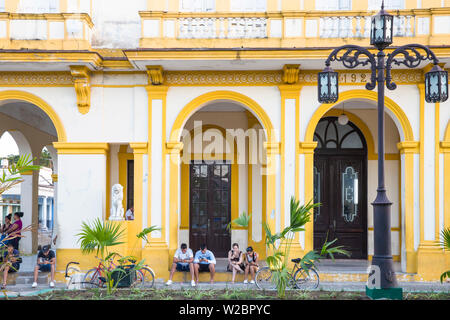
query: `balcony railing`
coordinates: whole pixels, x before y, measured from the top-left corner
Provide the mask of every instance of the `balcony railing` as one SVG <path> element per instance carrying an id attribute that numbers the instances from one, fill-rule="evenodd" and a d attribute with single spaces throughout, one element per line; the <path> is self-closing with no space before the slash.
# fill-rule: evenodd
<path id="1" fill-rule="evenodd" d="M 336 12 L 310 11 L 297 11 L 295 12 L 237 13 L 190 13 L 140 12 L 142 23 L 141 47 L 194 47 L 198 46 L 225 47 L 245 46 L 260 47 L 276 46 L 287 47 L 310 47 L 333 46 L 342 41 L 361 44 L 369 39 L 371 16 L 377 12 L 342 11 Z M 395 16 L 394 23 L 394 36 L 402 38 L 408 38 L 415 37 L 417 42 L 428 45 L 441 44 L 442 40 L 450 34 L 450 8 L 437 8 L 434 9 L 400 10 L 391 13 Z M 197 40 L 210 40 L 207 42 Z M 403 41 L 411 41 L 410 38 Z"/>
<path id="2" fill-rule="evenodd" d="M 0 49 L 18 49 L 25 48 L 29 49 L 72 50 L 72 49 L 81 50 L 90 49 L 90 42 L 93 24 L 88 14 L 55 13 L 43 14 L 13 13 L 0 13 Z"/>

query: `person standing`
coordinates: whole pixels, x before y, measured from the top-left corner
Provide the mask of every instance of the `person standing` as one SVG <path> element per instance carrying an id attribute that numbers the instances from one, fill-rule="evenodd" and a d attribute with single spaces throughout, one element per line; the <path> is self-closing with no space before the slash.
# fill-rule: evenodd
<path id="1" fill-rule="evenodd" d="M 228 263 L 227 270 L 232 272 L 232 283 L 234 284 L 236 275 L 239 271 L 239 273 L 243 273 L 245 268 L 245 266 L 243 262 L 244 258 L 243 252 L 239 250 L 239 245 L 236 243 L 234 243 L 231 250 L 229 251 L 228 256 Z"/>
<path id="2" fill-rule="evenodd" d="M 189 271 L 191 275 L 191 286 L 195 287 L 194 274 L 194 269 L 193 262 L 194 258 L 192 250 L 184 243 L 182 243 L 180 248 L 175 252 L 172 266 L 169 279 L 166 283 L 166 285 L 171 285 L 173 276 L 176 271 L 185 272 Z"/>
<path id="3" fill-rule="evenodd" d="M 210 272 L 210 283 L 213 284 L 214 282 L 215 268 L 216 260 L 213 253 L 207 249 L 206 244 L 202 244 L 197 252 L 196 252 L 194 260 L 194 268 L 195 278 L 196 284 L 198 284 L 199 278 L 199 272 Z"/>
<path id="4" fill-rule="evenodd" d="M 15 238 L 10 240 L 16 250 L 20 249 L 19 248 L 19 242 L 21 238 L 21 234 L 22 226 L 23 226 L 21 218 L 23 217 L 24 213 L 22 212 L 17 212 L 15 213 L 14 214 L 14 222 L 7 232 L 10 235 L 16 235 L 16 237 Z"/>
<path id="5" fill-rule="evenodd" d="M 251 285 L 255 283 L 255 277 L 259 267 L 258 264 L 258 260 L 259 256 L 258 255 L 253 249 L 250 245 L 246 250 L 245 260 L 246 268 L 245 266 L 244 284 L 247 284 L 248 274 L 250 272 L 252 280 L 250 281 Z"/>
<path id="6" fill-rule="evenodd" d="M 2 234 L 6 233 L 11 226 L 11 224 L 12 214 L 9 214 L 5 216 L 4 223 L 2 226 L 1 231 Z"/>
<path id="7" fill-rule="evenodd" d="M 54 281 L 56 261 L 56 256 L 53 250 L 50 250 L 50 245 L 45 245 L 39 252 L 37 258 L 37 263 L 34 269 L 34 281 L 32 285 L 33 289 L 37 287 L 37 279 L 39 271 L 44 272 L 51 272 L 51 280 L 49 286 L 53 288 L 55 286 Z"/>

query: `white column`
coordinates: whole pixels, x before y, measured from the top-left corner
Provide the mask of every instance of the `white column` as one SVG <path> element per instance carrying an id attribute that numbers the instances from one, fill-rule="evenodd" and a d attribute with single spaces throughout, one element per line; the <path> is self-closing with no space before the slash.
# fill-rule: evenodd
<path id="1" fill-rule="evenodd" d="M 435 191 L 435 128 L 435 109 L 434 105 L 431 105 L 424 114 L 424 227 L 424 240 L 435 240 Z"/>
<path id="2" fill-rule="evenodd" d="M 285 157 L 284 158 L 284 166 L 285 170 L 284 177 L 284 203 L 285 219 L 284 223 L 287 227 L 290 223 L 290 200 L 292 196 L 295 196 L 295 167 L 296 147 L 295 143 L 296 119 L 296 99 L 285 99 L 285 140 L 283 145 Z"/>
<path id="3" fill-rule="evenodd" d="M 262 186 L 261 164 L 253 164 L 252 167 L 252 219 L 252 239 L 254 242 L 258 242 L 262 240 L 262 191 L 263 193 Z"/>
<path id="4" fill-rule="evenodd" d="M 59 166 L 58 171 L 58 196 L 57 200 L 58 216 L 58 248 L 71 249 L 79 249 L 78 237 L 75 235 L 78 233 L 83 222 L 92 222 L 95 218 L 104 219 L 106 215 L 106 184 L 106 155 L 102 154 L 60 154 L 58 157 Z"/>
<path id="5" fill-rule="evenodd" d="M 163 103 L 162 99 L 153 99 L 151 105 L 151 122 L 150 126 L 151 130 L 151 154 L 149 155 L 151 158 L 151 168 L 150 172 L 151 182 L 151 194 L 149 195 L 151 203 L 151 220 L 150 224 L 153 225 L 162 226 L 162 208 L 161 204 L 162 198 L 162 192 L 161 185 L 163 177 L 162 174 L 162 153 L 163 155 L 162 142 L 163 137 L 162 135 L 163 113 Z M 161 238 L 162 234 L 158 231 L 152 233 L 151 237 L 156 239 Z"/>
<path id="6" fill-rule="evenodd" d="M 43 196 L 42 209 L 42 230 L 47 230 L 47 196 Z"/>
<path id="7" fill-rule="evenodd" d="M 24 228 L 32 224 L 37 224 L 38 220 L 38 172 L 34 171 L 29 175 L 23 175 L 22 177 L 23 181 L 20 186 L 21 186 L 21 198 L 20 209 L 24 214 L 22 220 L 23 228 Z M 19 248 L 22 253 L 29 254 L 33 253 L 33 249 L 37 249 L 37 233 L 31 233 L 33 234 L 27 233 L 25 237 L 20 240 L 20 244 Z"/>

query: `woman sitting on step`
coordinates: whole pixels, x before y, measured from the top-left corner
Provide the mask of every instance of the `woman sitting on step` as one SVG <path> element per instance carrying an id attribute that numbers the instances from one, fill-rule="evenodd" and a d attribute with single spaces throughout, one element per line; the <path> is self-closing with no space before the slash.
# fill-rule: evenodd
<path id="1" fill-rule="evenodd" d="M 229 251 L 228 256 L 228 262 L 227 271 L 233 272 L 232 277 L 232 283 L 236 282 L 235 281 L 236 274 L 239 272 L 240 273 L 244 272 L 245 266 L 243 261 L 244 257 L 243 253 L 239 250 L 239 245 L 236 243 L 234 243 L 231 250 Z"/>

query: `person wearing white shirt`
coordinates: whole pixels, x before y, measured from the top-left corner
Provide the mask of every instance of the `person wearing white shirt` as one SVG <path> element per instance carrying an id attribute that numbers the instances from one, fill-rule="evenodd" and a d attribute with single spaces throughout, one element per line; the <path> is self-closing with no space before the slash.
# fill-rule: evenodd
<path id="1" fill-rule="evenodd" d="M 193 287 L 196 285 L 194 279 L 194 272 L 193 259 L 194 261 L 193 251 L 187 247 L 186 243 L 182 243 L 179 249 L 175 252 L 172 266 L 169 279 L 166 283 L 166 285 L 171 285 L 173 276 L 176 271 L 185 272 L 190 271 L 191 275 L 191 284 Z"/>
<path id="2" fill-rule="evenodd" d="M 134 220 L 134 207 L 129 208 L 126 212 L 125 217 L 126 220 Z"/>

